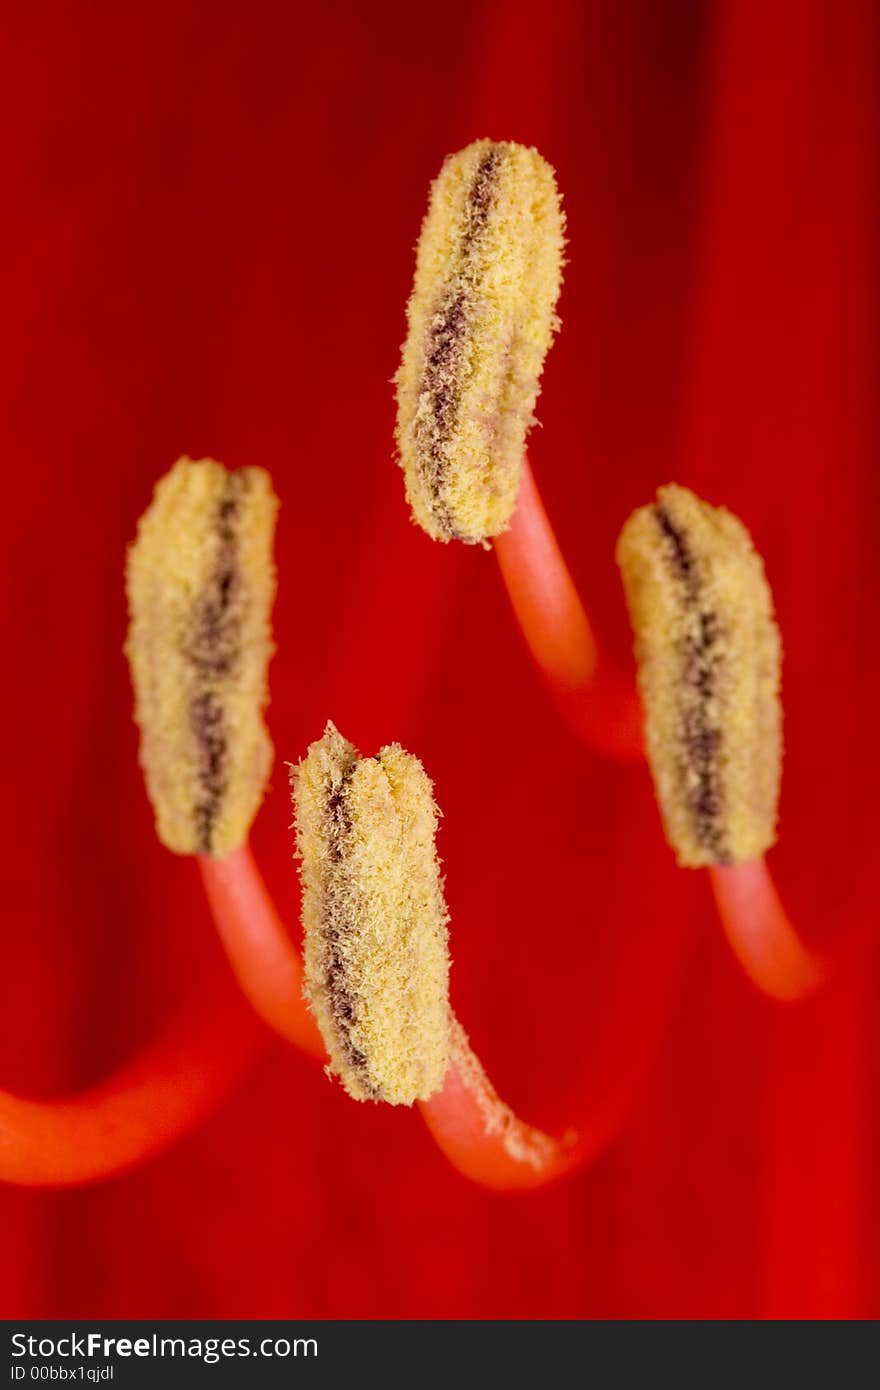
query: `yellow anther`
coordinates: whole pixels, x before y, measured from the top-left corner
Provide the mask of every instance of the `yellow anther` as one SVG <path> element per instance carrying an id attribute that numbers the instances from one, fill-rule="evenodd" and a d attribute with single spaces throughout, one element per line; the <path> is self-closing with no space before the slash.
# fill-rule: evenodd
<path id="1" fill-rule="evenodd" d="M 130 624 L 126 647 L 135 691 L 135 717 L 141 732 L 140 757 L 160 839 L 173 852 L 224 855 L 243 844 L 261 801 L 274 754 L 262 716 L 268 700 L 267 668 L 273 649 L 269 619 L 276 585 L 271 548 L 278 505 L 267 473 L 255 467 L 229 472 L 216 462 L 183 458 L 160 481 L 128 553 L 127 578 Z"/>
<path id="2" fill-rule="evenodd" d="M 447 159 L 434 184 L 419 243 L 414 288 L 407 308 L 408 334 L 396 380 L 398 405 L 397 443 L 413 517 L 434 539 L 481 542 L 507 528 L 521 480 L 524 440 L 531 424 L 545 356 L 558 325 L 555 308 L 561 286 L 564 221 L 553 170 L 535 150 L 509 142 L 479 141 Z"/>
<path id="3" fill-rule="evenodd" d="M 624 527 L 616 550 L 634 630 L 640 689 L 645 711 L 647 750 L 666 833 L 681 865 L 690 867 L 755 859 L 774 843 L 781 767 L 780 641 L 762 561 L 742 523 L 725 509 L 712 507 L 681 486 L 670 485 L 659 490 L 657 504 L 636 510 Z"/>
<path id="4" fill-rule="evenodd" d="M 362 758 L 330 723 L 326 732 L 291 773 L 302 881 L 307 995 L 331 1058 L 331 1067 L 352 1097 L 406 1104 L 430 1097 L 443 1085 L 449 1054 L 447 915 L 434 842 L 437 820 L 432 787 L 419 760 L 395 745 L 382 749 L 376 758 Z"/>

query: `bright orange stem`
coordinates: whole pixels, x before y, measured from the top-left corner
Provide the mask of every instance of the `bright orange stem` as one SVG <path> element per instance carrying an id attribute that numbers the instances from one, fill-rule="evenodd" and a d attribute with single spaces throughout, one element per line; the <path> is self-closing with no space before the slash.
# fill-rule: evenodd
<path id="1" fill-rule="evenodd" d="M 24 1186 L 57 1187 L 80 1185 L 111 1177 L 140 1163 L 167 1148 L 215 1110 L 244 1077 L 265 1045 L 265 1034 L 225 971 L 206 982 L 185 1000 L 156 1039 L 106 1081 L 68 1098 L 37 1101 L 0 1092 L 0 1180 Z"/>
<path id="2" fill-rule="evenodd" d="M 298 952 L 279 917 L 249 847 L 245 845 L 223 859 L 199 856 L 199 867 L 212 914 L 230 963 L 243 991 L 255 1010 L 274 1031 L 312 1056 L 324 1058 L 326 1054 L 317 1026 L 305 1003 L 303 995 L 303 969 Z"/>
<path id="3" fill-rule="evenodd" d="M 519 497 L 509 530 L 496 537 L 494 546 L 501 573 L 525 641 L 560 710 L 579 737 L 602 753 L 624 760 L 637 759 L 643 755 L 641 708 L 635 688 L 602 657 L 586 612 L 560 550 L 526 458 Z"/>
<path id="4" fill-rule="evenodd" d="M 498 1096 L 456 1020 L 452 1022 L 452 1058 L 442 1091 L 419 1107 L 436 1143 L 453 1167 L 466 1178 L 496 1191 L 523 1192 L 542 1188 L 573 1174 L 597 1156 L 614 1138 L 622 1127 L 636 1088 L 631 1078 L 608 1091 L 607 1100 L 581 1128 L 555 1139 L 523 1122 Z"/>
<path id="5" fill-rule="evenodd" d="M 820 959 L 802 943 L 790 921 L 780 900 L 765 860 L 761 857 L 740 865 L 714 865 L 709 868 L 710 880 L 724 931 L 735 954 L 752 982 L 764 993 L 780 1001 L 793 1001 L 810 994 L 823 980 L 826 972 Z"/>

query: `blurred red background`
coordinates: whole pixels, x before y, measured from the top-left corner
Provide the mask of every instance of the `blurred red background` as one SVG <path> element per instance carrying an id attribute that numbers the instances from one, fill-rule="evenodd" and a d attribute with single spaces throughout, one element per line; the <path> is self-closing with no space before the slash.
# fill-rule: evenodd
<path id="1" fill-rule="evenodd" d="M 159 848 L 138 772 L 124 642 L 123 554 L 155 481 L 181 452 L 269 468 L 283 501 L 270 721 L 279 762 L 253 841 L 280 904 L 296 911 L 285 769 L 332 718 L 367 752 L 394 738 L 420 754 L 437 786 L 452 927 L 454 1003 L 504 1097 L 545 1128 L 571 1121 L 620 1065 L 642 1079 L 623 1133 L 589 1170 L 561 1187 L 523 1199 L 485 1195 L 447 1168 L 416 1114 L 354 1103 L 282 1043 L 203 1129 L 149 1166 L 98 1187 L 65 1193 L 0 1189 L 0 1310 L 5 1316 L 640 1317 L 878 1314 L 878 952 L 869 946 L 813 1002 L 785 1008 L 758 997 L 726 950 L 703 876 L 675 871 L 644 772 L 602 763 L 562 728 L 520 646 L 491 555 L 432 544 L 409 523 L 392 451 L 392 388 L 420 218 L 443 155 L 484 134 L 536 144 L 558 170 L 571 236 L 559 339 L 548 362 L 530 456 L 567 556 L 606 643 L 624 663 L 630 640 L 612 552 L 625 515 L 671 478 L 740 513 L 765 556 L 785 641 L 786 758 L 780 843 L 771 860 L 792 911 L 809 940 L 834 947 L 876 912 L 869 864 L 876 824 L 877 392 L 877 7 L 871 2 L 445 4 L 440 12 L 401 5 L 56 4 L 7 6 L 0 77 L 3 622 L 2 744 L 5 875 L 0 1003 L 0 1083 L 31 1095 L 69 1090 L 101 1077 L 149 1036 L 217 949 L 193 866 Z"/>

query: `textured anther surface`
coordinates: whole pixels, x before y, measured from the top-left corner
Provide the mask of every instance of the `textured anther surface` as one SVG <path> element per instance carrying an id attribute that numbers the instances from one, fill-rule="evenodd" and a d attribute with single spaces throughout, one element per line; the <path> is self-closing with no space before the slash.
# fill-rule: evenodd
<path id="1" fill-rule="evenodd" d="M 330 1054 L 330 1067 L 352 1097 L 406 1104 L 430 1097 L 443 1085 L 449 1054 L 447 915 L 434 842 L 437 820 L 432 787 L 419 760 L 396 745 L 383 748 L 375 758 L 362 758 L 330 723 L 324 735 L 291 772 L 303 893 L 303 917 L 307 995 Z"/>
<path id="2" fill-rule="evenodd" d="M 775 842 L 782 748 L 780 689 L 781 645 L 763 565 L 742 522 L 726 510 L 708 505 L 686 489 L 672 484 L 659 490 L 656 504 L 636 510 L 623 528 L 616 551 L 634 631 L 639 684 L 645 710 L 647 750 L 666 833 L 681 865 L 695 867 L 715 863 L 740 862 L 759 856 Z"/>
<path id="3" fill-rule="evenodd" d="M 173 852 L 224 855 L 243 844 L 261 801 L 274 754 L 262 715 L 268 700 L 267 668 L 273 649 L 269 617 L 276 587 L 272 545 L 278 504 L 267 473 L 255 467 L 231 472 L 212 460 L 193 461 L 184 457 L 160 480 L 128 554 L 126 577 L 130 622 L 126 647 L 135 693 L 135 717 L 141 731 L 140 758 L 160 840 Z"/>
<path id="4" fill-rule="evenodd" d="M 564 221 L 553 170 L 535 150 L 512 143 L 480 140 L 447 159 L 431 190 L 429 208 L 421 230 L 413 291 L 407 307 L 408 332 L 396 381 L 398 406 L 397 443 L 413 518 L 435 539 L 479 543 L 507 528 L 519 488 L 524 444 L 533 416 L 544 359 L 558 325 L 555 308 L 561 286 Z"/>

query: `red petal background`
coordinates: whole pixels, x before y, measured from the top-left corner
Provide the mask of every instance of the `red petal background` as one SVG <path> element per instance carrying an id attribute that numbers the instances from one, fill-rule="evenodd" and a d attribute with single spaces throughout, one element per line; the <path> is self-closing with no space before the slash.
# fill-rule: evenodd
<path id="1" fill-rule="evenodd" d="M 673 868 L 643 771 L 622 770 L 577 747 L 555 716 L 521 647 L 490 555 L 432 544 L 409 524 L 392 450 L 394 372 L 426 189 L 446 153 L 483 134 L 536 144 L 557 168 L 569 218 L 570 262 L 531 457 L 567 556 L 609 647 L 624 661 L 630 641 L 612 551 L 622 519 L 672 477 L 740 513 L 765 556 L 785 637 L 786 764 L 777 875 L 805 936 L 837 948 L 876 915 L 869 864 L 876 824 L 877 744 L 877 7 L 870 0 L 694 3 L 364 5 L 62 4 L 10 6 L 0 66 L 2 578 L 5 679 L 0 690 L 6 873 L 0 990 L 0 1080 L 11 1089 L 42 1095 L 98 1079 L 146 1039 L 217 949 L 193 867 L 159 848 L 140 781 L 124 657 L 123 553 L 156 479 L 181 452 L 270 468 L 283 501 L 271 725 L 280 761 L 253 840 L 279 903 L 295 912 L 284 760 L 298 758 L 329 716 L 367 752 L 394 737 L 420 753 L 436 783 L 453 926 L 454 1002 L 502 1093 L 545 1127 L 585 1113 L 621 1074 L 640 1084 L 622 1135 L 590 1169 L 561 1187 L 523 1199 L 484 1195 L 446 1167 L 416 1115 L 355 1104 L 282 1043 L 211 1122 L 157 1162 L 102 1186 L 63 1194 L 0 1189 L 5 1316 L 646 1317 L 879 1314 L 877 949 L 861 950 L 814 1002 L 785 1008 L 758 998 L 725 947 L 703 877 Z"/>

